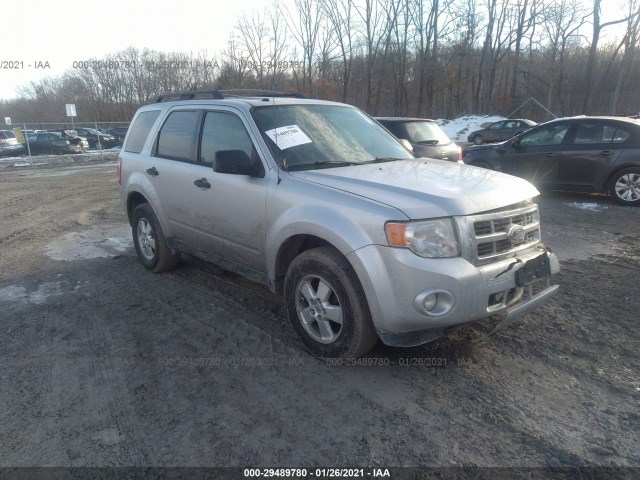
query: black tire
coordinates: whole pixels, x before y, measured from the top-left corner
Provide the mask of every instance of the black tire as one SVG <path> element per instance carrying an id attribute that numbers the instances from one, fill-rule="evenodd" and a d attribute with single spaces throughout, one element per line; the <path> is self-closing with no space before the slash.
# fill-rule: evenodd
<path id="1" fill-rule="evenodd" d="M 153 210 L 149 204 L 144 203 L 139 205 L 134 209 L 132 217 L 132 232 L 134 244 L 139 260 L 147 269 L 157 273 L 169 270 L 177 266 L 181 258 L 179 253 L 174 254 L 168 246 L 160 224 Z"/>
<path id="2" fill-rule="evenodd" d="M 52 147 L 51 152 L 52 155 L 61 155 L 62 153 L 62 149 L 59 147 Z"/>
<path id="3" fill-rule="evenodd" d="M 285 304 L 289 320 L 307 349 L 314 355 L 321 358 L 355 358 L 365 354 L 374 346 L 378 339 L 371 318 L 364 292 L 356 275 L 348 261 L 332 247 L 321 247 L 305 251 L 293 260 L 289 267 L 285 278 L 284 291 Z M 310 302 L 303 293 L 308 286 L 313 297 Z M 342 324 L 332 321 L 339 309 Z M 322 341 L 323 332 L 328 333 Z M 302 321 L 306 314 L 307 322 Z"/>
<path id="4" fill-rule="evenodd" d="M 472 139 L 472 140 L 475 145 L 479 145 L 483 144 L 484 140 L 482 136 L 483 135 L 475 135 Z"/>
<path id="5" fill-rule="evenodd" d="M 609 192 L 614 201 L 625 206 L 640 206 L 640 167 L 628 167 L 620 170 L 614 173 L 611 178 L 609 184 Z"/>

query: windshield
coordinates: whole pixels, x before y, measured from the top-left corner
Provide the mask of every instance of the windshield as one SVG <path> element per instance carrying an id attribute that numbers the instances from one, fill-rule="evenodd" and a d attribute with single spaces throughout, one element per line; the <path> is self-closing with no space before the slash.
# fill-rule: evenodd
<path id="1" fill-rule="evenodd" d="M 358 109 L 346 106 L 334 105 L 286 105 L 257 107 L 252 112 L 257 125 L 261 131 L 274 157 L 283 168 L 289 170 L 297 170 L 343 166 L 399 159 L 410 159 L 414 157 L 388 133 L 373 120 Z"/>
<path id="2" fill-rule="evenodd" d="M 410 138 L 411 143 L 420 144 L 449 144 L 451 141 L 438 125 L 434 122 L 416 121 L 418 122 L 406 122 L 405 127 Z"/>

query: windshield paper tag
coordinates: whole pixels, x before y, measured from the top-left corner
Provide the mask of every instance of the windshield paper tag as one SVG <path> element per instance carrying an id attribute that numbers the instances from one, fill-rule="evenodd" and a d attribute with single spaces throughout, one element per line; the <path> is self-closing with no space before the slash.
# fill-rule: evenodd
<path id="1" fill-rule="evenodd" d="M 284 150 L 296 146 L 308 143 L 312 143 L 312 140 L 302 131 L 298 125 L 291 125 L 289 126 L 279 127 L 265 132 L 281 150 Z"/>

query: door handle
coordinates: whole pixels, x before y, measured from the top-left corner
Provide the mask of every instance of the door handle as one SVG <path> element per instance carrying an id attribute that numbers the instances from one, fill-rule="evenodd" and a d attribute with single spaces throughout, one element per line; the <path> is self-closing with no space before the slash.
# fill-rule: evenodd
<path id="1" fill-rule="evenodd" d="M 547 153 L 546 156 L 549 157 L 554 157 L 558 155 L 555 153 Z"/>
<path id="2" fill-rule="evenodd" d="M 145 172 L 151 176 L 158 176 L 159 174 L 159 173 L 155 167 L 152 167 L 148 169 Z"/>
<path id="3" fill-rule="evenodd" d="M 605 150 L 605 151 L 600 152 L 600 155 L 603 156 L 610 156 L 614 154 L 614 152 Z"/>
<path id="4" fill-rule="evenodd" d="M 210 183 L 208 182 L 206 178 L 202 178 L 194 181 L 194 185 L 198 187 L 203 189 L 207 189 L 211 187 Z"/>

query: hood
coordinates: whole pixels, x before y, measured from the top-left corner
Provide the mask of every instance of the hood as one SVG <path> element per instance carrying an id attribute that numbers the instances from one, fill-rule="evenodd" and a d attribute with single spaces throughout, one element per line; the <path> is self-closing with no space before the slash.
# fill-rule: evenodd
<path id="1" fill-rule="evenodd" d="M 293 177 L 358 195 L 399 209 L 411 219 L 473 214 L 506 206 L 531 198 L 539 194 L 533 185 L 522 179 L 491 170 L 445 161 L 421 158 L 417 159 L 316 170 L 289 172 Z"/>

